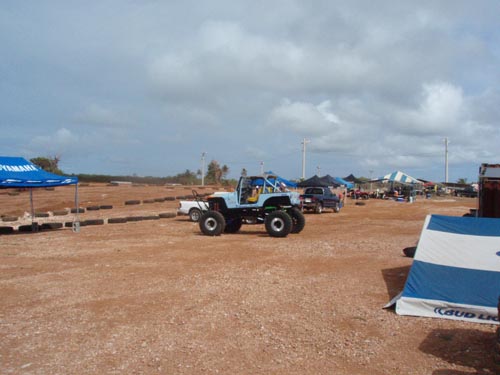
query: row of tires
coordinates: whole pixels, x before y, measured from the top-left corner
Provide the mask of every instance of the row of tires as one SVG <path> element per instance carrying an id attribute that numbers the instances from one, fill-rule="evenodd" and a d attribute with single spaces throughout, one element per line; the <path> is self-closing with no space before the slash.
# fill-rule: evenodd
<path id="1" fill-rule="evenodd" d="M 120 217 L 104 219 L 89 219 L 80 221 L 78 225 L 81 227 L 86 226 L 110 224 L 144 221 L 149 220 L 158 220 L 164 218 L 171 218 L 176 217 L 176 213 L 171 212 L 161 213 L 157 215 L 137 216 Z M 67 222 L 63 223 L 59 222 L 44 223 L 40 224 L 36 222 L 35 223 L 26 225 L 21 225 L 17 228 L 17 232 L 23 233 L 30 232 L 35 232 L 47 230 L 61 229 L 62 227 L 70 228 L 74 226 L 74 222 Z M 0 234 L 11 234 L 16 233 L 15 227 L 9 226 L 0 226 Z"/>
<path id="2" fill-rule="evenodd" d="M 82 207 L 60 210 L 52 210 L 52 216 L 64 216 L 70 214 L 80 213 L 84 213 L 87 211 L 91 211 L 106 210 L 113 209 L 113 205 L 91 205 L 93 206 Z M 172 201 L 186 199 L 193 196 L 169 196 L 169 197 L 149 199 L 139 200 L 128 200 L 123 203 L 126 205 L 137 205 L 144 204 L 159 203 L 167 201 Z M 4 222 L 9 222 L 18 221 L 20 217 L 10 216 L 2 216 L 0 220 Z M 35 212 L 34 215 L 35 218 L 41 218 L 50 217 L 51 213 L 47 212 Z"/>
<path id="3" fill-rule="evenodd" d="M 272 237 L 285 237 L 291 233 L 298 233 L 302 231 L 305 225 L 305 217 L 299 209 L 294 207 L 287 211 L 279 210 L 273 211 L 268 214 L 262 219 L 267 233 Z M 241 228 L 244 222 L 250 220 L 255 223 L 260 219 L 254 218 L 249 219 L 239 216 L 233 216 L 225 217 L 221 212 L 209 210 L 204 212 L 199 219 L 199 226 L 202 233 L 208 236 L 218 236 L 224 233 L 237 233 Z"/>

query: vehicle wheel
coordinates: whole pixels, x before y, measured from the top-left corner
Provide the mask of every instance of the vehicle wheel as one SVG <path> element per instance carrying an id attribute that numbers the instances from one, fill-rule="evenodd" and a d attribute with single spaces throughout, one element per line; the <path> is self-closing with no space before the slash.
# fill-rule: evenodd
<path id="1" fill-rule="evenodd" d="M 337 204 L 333 207 L 333 212 L 336 213 L 340 212 L 340 206 L 341 205 Z"/>
<path id="2" fill-rule="evenodd" d="M 235 218 L 231 218 L 227 220 L 226 225 L 224 231 L 226 233 L 237 233 L 240 229 L 242 225 L 242 219 L 241 217 L 237 217 Z"/>
<path id="3" fill-rule="evenodd" d="M 319 203 L 315 206 L 314 211 L 317 214 L 321 214 L 323 210 L 323 206 L 322 203 Z"/>
<path id="4" fill-rule="evenodd" d="M 291 233 L 295 234 L 301 232 L 305 226 L 305 218 L 303 214 L 300 210 L 299 208 L 293 207 L 290 212 L 290 214 L 292 221 L 292 226 Z"/>
<path id="5" fill-rule="evenodd" d="M 207 211 L 200 216 L 199 223 L 200 229 L 205 235 L 212 236 L 218 236 L 224 231 L 225 225 L 225 221 L 224 216 L 220 213 L 216 211 Z"/>
<path id="6" fill-rule="evenodd" d="M 266 217 L 265 222 L 265 227 L 268 234 L 272 237 L 285 237 L 291 232 L 292 226 L 292 219 L 286 212 L 282 211 L 273 211 Z"/>
<path id="7" fill-rule="evenodd" d="M 194 222 L 198 222 L 199 221 L 202 214 L 201 210 L 197 208 L 191 208 L 189 212 L 189 217 L 190 221 Z"/>

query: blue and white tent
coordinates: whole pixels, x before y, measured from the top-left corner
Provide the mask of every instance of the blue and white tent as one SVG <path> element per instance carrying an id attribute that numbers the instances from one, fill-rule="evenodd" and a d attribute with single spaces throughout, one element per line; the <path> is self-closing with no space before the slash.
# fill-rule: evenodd
<path id="1" fill-rule="evenodd" d="M 30 197 L 32 224 L 34 225 L 33 219 L 34 217 L 33 192 L 33 188 L 50 187 L 70 185 L 75 185 L 75 207 L 78 207 L 78 178 L 74 177 L 57 175 L 45 171 L 36 165 L 21 157 L 14 157 L 0 156 L 0 188 L 28 188 L 30 192 Z M 78 212 L 76 216 L 78 222 Z"/>
<path id="2" fill-rule="evenodd" d="M 45 171 L 36 165 L 28 161 L 21 157 L 12 157 L 0 156 L 0 187 L 9 188 L 22 188 L 45 187 L 49 187 L 76 184 L 78 183 L 78 178 L 56 175 Z"/>
<path id="3" fill-rule="evenodd" d="M 498 324 L 497 306 L 500 293 L 500 219 L 467 217 L 455 217 L 436 215 L 429 215 L 426 219 L 416 251 L 413 263 L 403 292 L 391 302 L 396 302 L 396 312 L 401 315 L 434 317 L 483 323 Z"/>
<path id="4" fill-rule="evenodd" d="M 421 184 L 422 182 L 415 178 L 403 172 L 399 171 L 396 171 L 381 177 L 373 181 L 398 182 L 396 183 L 410 184 Z"/>

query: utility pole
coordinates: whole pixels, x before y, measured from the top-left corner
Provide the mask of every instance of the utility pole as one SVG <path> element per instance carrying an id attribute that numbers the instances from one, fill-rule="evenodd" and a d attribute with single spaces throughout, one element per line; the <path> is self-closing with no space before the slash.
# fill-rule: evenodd
<path id="1" fill-rule="evenodd" d="M 262 176 L 264 173 L 264 161 L 261 161 L 260 164 L 260 172 Z"/>
<path id="2" fill-rule="evenodd" d="M 201 157 L 202 168 L 201 171 L 201 185 L 204 186 L 205 168 L 205 157 L 206 153 L 204 152 L 202 152 Z"/>
<path id="3" fill-rule="evenodd" d="M 305 180 L 305 167 L 306 149 L 306 144 L 311 142 L 309 140 L 305 138 L 304 138 L 301 144 L 302 144 L 302 179 Z"/>
<path id="4" fill-rule="evenodd" d="M 317 168 L 317 175 L 320 176 L 320 170 L 321 170 L 320 166 L 315 167 Z"/>
<path id="5" fill-rule="evenodd" d="M 445 148 L 445 183 L 448 183 L 448 146 L 449 142 L 448 141 L 448 137 L 444 138 Z"/>

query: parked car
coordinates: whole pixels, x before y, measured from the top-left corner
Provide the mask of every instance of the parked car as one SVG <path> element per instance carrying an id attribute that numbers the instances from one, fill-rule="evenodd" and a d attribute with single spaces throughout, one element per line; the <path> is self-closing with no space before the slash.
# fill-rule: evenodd
<path id="1" fill-rule="evenodd" d="M 455 196 L 460 197 L 466 197 L 477 198 L 478 196 L 478 191 L 475 190 L 472 186 L 468 186 L 463 189 L 456 189 L 454 193 Z"/>
<path id="2" fill-rule="evenodd" d="M 341 207 L 340 198 L 327 187 L 310 187 L 305 189 L 303 194 L 300 195 L 301 205 L 302 210 L 314 210 L 315 213 L 322 213 L 323 209 L 331 209 L 335 212 L 339 212 Z"/>
<path id="3" fill-rule="evenodd" d="M 193 222 L 198 222 L 201 216 L 204 211 L 208 210 L 208 203 L 204 201 L 189 201 L 185 200 L 179 202 L 179 206 L 177 211 L 177 215 L 188 215 L 190 220 Z"/>

